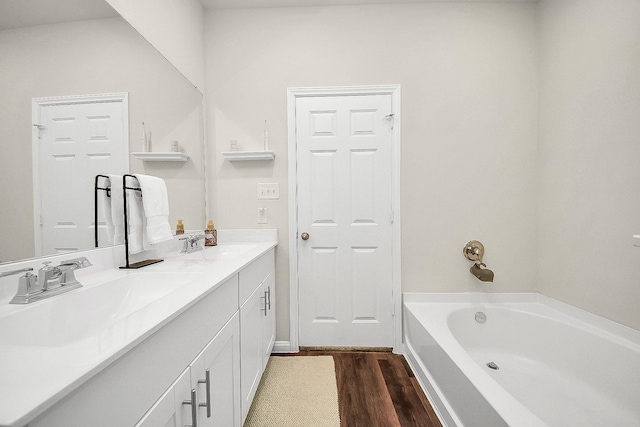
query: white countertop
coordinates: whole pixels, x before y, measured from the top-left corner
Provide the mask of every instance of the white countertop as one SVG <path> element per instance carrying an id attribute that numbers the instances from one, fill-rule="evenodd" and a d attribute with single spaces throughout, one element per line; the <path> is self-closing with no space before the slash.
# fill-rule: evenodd
<path id="1" fill-rule="evenodd" d="M 268 242 L 238 234 L 228 233 L 216 246 L 191 254 L 167 257 L 163 262 L 135 270 L 121 270 L 115 267 L 97 268 L 90 267 L 76 271 L 76 278 L 83 284 L 82 288 L 45 300 L 25 305 L 9 305 L 5 297 L 0 299 L 0 426 L 22 426 L 35 418 L 179 315 L 247 265 L 277 245 L 277 236 Z M 105 321 L 101 310 L 107 304 L 109 283 L 131 282 L 131 275 L 154 277 L 170 275 L 172 283 L 181 282 L 175 289 L 158 290 L 158 296 L 129 313 L 120 306 L 120 315 Z M 78 300 L 87 306 L 62 310 Z M 92 259 L 91 252 L 83 253 L 93 264 L 105 264 Z M 241 242 L 228 242 L 232 237 L 238 237 Z M 51 329 L 54 338 L 50 339 L 46 328 Z M 205 260 L 209 254 L 218 259 Z M 30 331 L 34 331 L 35 338 L 30 337 Z M 154 288 L 152 283 L 146 285 L 150 289 Z"/>

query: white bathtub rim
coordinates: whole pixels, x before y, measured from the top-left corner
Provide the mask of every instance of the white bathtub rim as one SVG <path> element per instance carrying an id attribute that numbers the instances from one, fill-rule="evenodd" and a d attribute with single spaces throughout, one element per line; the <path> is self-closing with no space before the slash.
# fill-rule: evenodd
<path id="1" fill-rule="evenodd" d="M 594 333 L 619 344 L 631 347 L 636 351 L 640 351 L 640 331 L 577 307 L 539 293 L 491 293 L 475 292 L 453 293 L 416 293 L 404 292 L 403 297 L 403 302 L 479 304 L 497 304 L 502 303 L 517 304 L 536 303 L 554 310 L 560 316 L 553 319 L 584 330 L 590 333 Z M 527 312 L 532 313 L 528 310 L 523 309 Z"/>

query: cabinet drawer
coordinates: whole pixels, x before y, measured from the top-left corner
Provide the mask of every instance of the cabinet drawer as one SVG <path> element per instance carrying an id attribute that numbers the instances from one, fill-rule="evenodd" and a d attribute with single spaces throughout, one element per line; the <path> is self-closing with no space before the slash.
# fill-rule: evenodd
<path id="1" fill-rule="evenodd" d="M 208 330 L 215 335 L 221 329 L 234 314 L 237 310 L 238 302 L 236 298 L 238 286 L 238 275 L 234 275 L 217 288 L 205 298 L 210 309 L 214 313 L 211 317 Z"/>
<path id="2" fill-rule="evenodd" d="M 264 280 L 273 269 L 275 260 L 274 255 L 274 250 L 272 249 L 266 253 L 239 272 L 239 303 L 241 306 Z"/>

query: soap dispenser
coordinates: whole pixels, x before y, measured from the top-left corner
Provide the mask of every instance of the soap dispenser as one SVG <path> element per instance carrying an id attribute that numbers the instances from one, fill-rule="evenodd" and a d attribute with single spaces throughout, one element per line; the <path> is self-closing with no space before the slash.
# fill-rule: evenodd
<path id="1" fill-rule="evenodd" d="M 214 226 L 213 220 L 209 220 L 206 229 L 204 230 L 205 236 L 205 246 L 216 246 L 217 244 L 217 231 Z"/>
<path id="2" fill-rule="evenodd" d="M 179 219 L 176 226 L 176 235 L 180 235 L 184 234 L 184 229 L 183 220 Z"/>

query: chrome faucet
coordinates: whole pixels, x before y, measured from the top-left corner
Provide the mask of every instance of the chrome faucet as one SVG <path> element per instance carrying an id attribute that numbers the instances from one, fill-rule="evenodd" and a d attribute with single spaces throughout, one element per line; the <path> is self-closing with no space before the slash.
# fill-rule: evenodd
<path id="1" fill-rule="evenodd" d="M 470 269 L 470 271 L 475 277 L 484 282 L 493 282 L 494 276 L 494 272 L 489 269 L 482 269 L 487 266 L 482 261 L 484 254 L 484 247 L 482 243 L 476 240 L 472 240 L 467 243 L 463 249 L 464 256 L 468 259 L 474 261 L 474 265 Z"/>
<path id="2" fill-rule="evenodd" d="M 187 237 L 180 238 L 180 240 L 184 242 L 183 247 L 180 253 L 190 253 L 204 249 L 198 242 L 205 239 L 205 234 L 200 234 L 198 235 L 191 235 Z"/>
<path id="3" fill-rule="evenodd" d="M 30 272 L 32 269 L 17 270 L 13 272 L 7 272 L 5 275 L 27 271 L 27 273 L 19 279 L 18 291 L 10 302 L 12 304 L 25 304 L 44 299 L 78 288 L 82 286 L 77 280 L 74 275 L 74 271 L 78 269 L 88 267 L 92 265 L 87 258 L 82 257 L 65 261 L 55 267 L 51 267 L 49 262 L 44 262 L 44 266 L 38 270 L 38 275 L 34 275 Z"/>
<path id="4" fill-rule="evenodd" d="M 470 269 L 470 271 L 475 277 L 484 282 L 493 282 L 494 276 L 494 272 L 489 269 L 484 269 L 480 267 L 486 267 L 486 264 L 482 263 L 475 263 Z"/>

